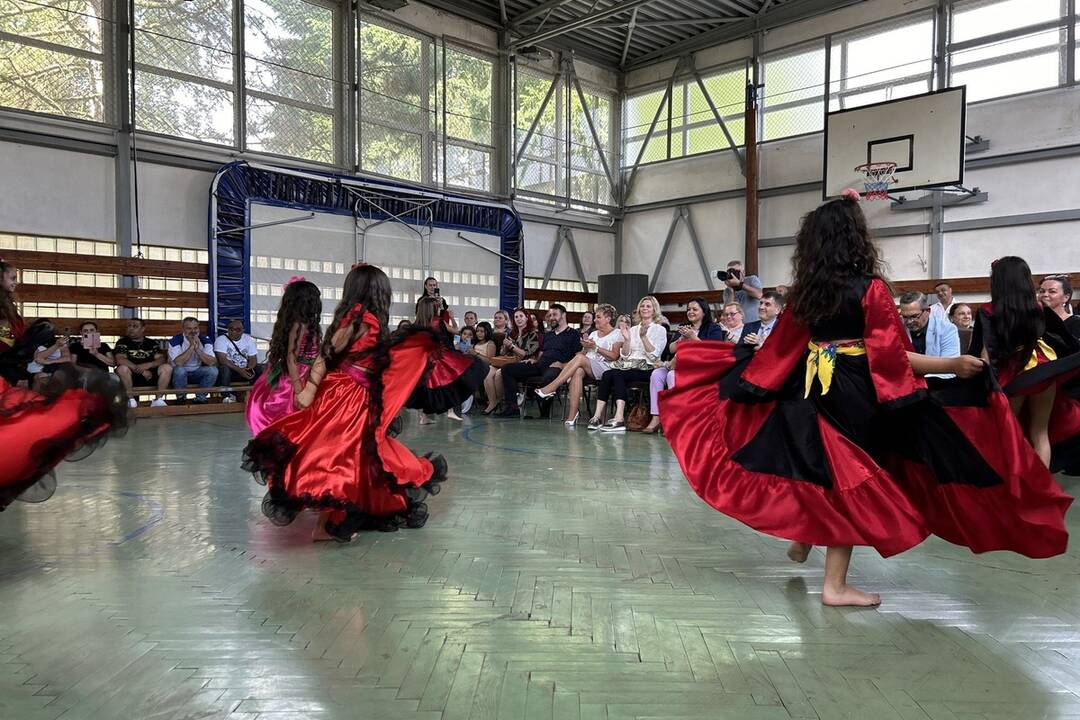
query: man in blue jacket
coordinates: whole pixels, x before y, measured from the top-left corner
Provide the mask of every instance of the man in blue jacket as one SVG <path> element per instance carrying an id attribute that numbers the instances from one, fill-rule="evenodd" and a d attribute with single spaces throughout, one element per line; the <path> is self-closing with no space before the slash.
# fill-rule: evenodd
<path id="1" fill-rule="evenodd" d="M 900 313 L 916 352 L 933 357 L 957 357 L 961 354 L 959 336 L 956 326 L 950 322 L 940 303 L 930 306 L 925 294 L 917 291 L 912 291 L 900 296 Z M 952 377 L 952 375 L 944 375 L 941 377 Z"/>

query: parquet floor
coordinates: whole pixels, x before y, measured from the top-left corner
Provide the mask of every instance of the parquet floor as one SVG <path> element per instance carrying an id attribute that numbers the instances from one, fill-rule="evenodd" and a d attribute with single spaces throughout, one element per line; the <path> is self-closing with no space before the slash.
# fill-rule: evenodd
<path id="1" fill-rule="evenodd" d="M 313 518 L 304 516 L 287 529 L 272 527 L 258 512 L 262 492 L 236 465 L 247 434 L 240 417 L 146 420 L 84 462 L 62 465 L 61 489 L 42 506 L 20 505 L 0 515 L 0 717 L 4 720 L 382 719 L 779 720 L 789 718 L 942 720 L 1080 718 L 1080 551 L 1040 563 L 1005 554 L 977 556 L 935 540 L 888 562 L 865 550 L 856 552 L 854 580 L 884 595 L 880 610 L 827 610 L 818 603 L 822 555 L 800 568 L 785 562 L 783 543 L 755 533 L 705 507 L 689 490 L 662 437 L 606 437 L 552 423 L 478 419 L 466 426 L 408 427 L 403 438 L 418 450 L 444 449 L 453 472 L 424 530 L 362 536 L 348 547 L 307 542 Z M 1070 527 L 1080 534 L 1080 514 L 1073 510 Z"/>

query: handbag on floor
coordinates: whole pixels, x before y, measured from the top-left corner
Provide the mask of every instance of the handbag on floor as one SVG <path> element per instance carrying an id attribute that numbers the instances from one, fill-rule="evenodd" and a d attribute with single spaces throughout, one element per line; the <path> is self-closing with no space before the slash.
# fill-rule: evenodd
<path id="1" fill-rule="evenodd" d="M 628 431 L 637 432 L 641 432 L 649 425 L 651 418 L 650 408 L 646 401 L 640 401 L 633 406 L 628 415 L 626 421 L 626 426 Z"/>

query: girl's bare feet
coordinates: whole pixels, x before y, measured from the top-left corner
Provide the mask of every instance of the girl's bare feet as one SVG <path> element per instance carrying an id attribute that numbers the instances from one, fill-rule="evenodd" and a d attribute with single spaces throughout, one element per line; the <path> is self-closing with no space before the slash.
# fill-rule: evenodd
<path id="1" fill-rule="evenodd" d="M 796 563 L 805 563 L 810 552 L 813 546 L 809 544 L 797 542 L 792 542 L 789 546 L 787 553 L 788 558 Z"/>
<path id="2" fill-rule="evenodd" d="M 877 607 L 881 602 L 879 594 L 866 592 L 845 584 L 836 587 L 824 586 L 822 593 L 822 605 L 829 606 Z"/>
<path id="3" fill-rule="evenodd" d="M 328 520 L 328 513 L 320 513 L 312 533 L 312 541 L 317 542 L 330 541 L 335 539 L 326 532 L 326 524 Z"/>

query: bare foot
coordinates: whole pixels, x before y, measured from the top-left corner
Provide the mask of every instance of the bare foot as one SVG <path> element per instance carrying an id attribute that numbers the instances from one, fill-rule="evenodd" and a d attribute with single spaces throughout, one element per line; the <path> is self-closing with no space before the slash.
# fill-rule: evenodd
<path id="1" fill-rule="evenodd" d="M 317 526 L 312 533 L 312 542 L 319 542 L 332 541 L 335 539 L 330 535 L 329 535 L 323 527 Z"/>
<path id="2" fill-rule="evenodd" d="M 425 414 L 421 414 L 420 420 L 419 421 L 419 425 L 430 425 L 435 423 L 435 420 L 429 415 Z"/>
<path id="3" fill-rule="evenodd" d="M 808 556 L 813 546 L 809 544 L 797 542 L 792 542 L 787 551 L 787 555 L 789 559 L 796 563 L 804 563 L 808 558 Z"/>
<path id="4" fill-rule="evenodd" d="M 463 419 L 452 409 L 447 412 L 447 417 L 450 419 L 461 422 Z"/>
<path id="5" fill-rule="evenodd" d="M 843 585 L 837 588 L 823 587 L 822 596 L 822 604 L 828 606 L 876 607 L 881 603 L 879 594 L 866 592 L 848 585 Z"/>

